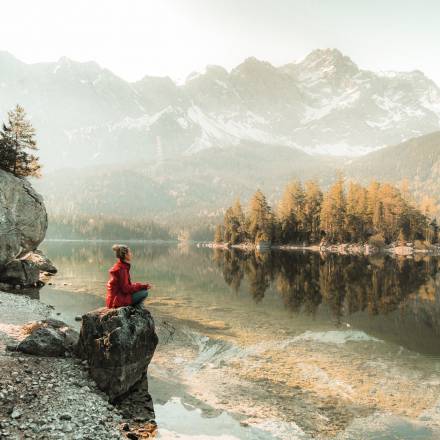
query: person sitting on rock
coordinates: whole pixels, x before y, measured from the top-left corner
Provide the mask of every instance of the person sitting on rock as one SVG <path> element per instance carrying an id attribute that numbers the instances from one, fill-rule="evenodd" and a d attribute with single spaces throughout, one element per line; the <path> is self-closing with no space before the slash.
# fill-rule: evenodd
<path id="1" fill-rule="evenodd" d="M 112 248 L 115 253 L 118 260 L 110 270 L 109 269 L 110 278 L 107 284 L 107 289 L 106 306 L 109 308 L 116 308 L 131 305 L 140 305 L 148 296 L 148 290 L 152 287 L 149 283 L 144 284 L 140 283 L 132 283 L 130 277 L 130 263 L 132 256 L 131 251 L 128 246 L 115 244 Z"/>

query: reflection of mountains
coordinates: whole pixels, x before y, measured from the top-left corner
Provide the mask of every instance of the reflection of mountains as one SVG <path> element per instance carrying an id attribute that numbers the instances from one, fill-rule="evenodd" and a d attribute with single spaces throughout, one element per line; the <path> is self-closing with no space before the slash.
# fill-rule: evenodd
<path id="1" fill-rule="evenodd" d="M 439 258 L 397 259 L 386 255 L 373 257 L 330 255 L 322 256 L 315 253 L 288 253 L 284 252 L 261 254 L 219 250 L 215 250 L 214 259 L 221 268 L 226 282 L 237 292 L 244 284 L 256 302 L 261 301 L 270 285 L 279 294 L 286 306 L 292 311 L 315 315 L 320 307 L 329 309 L 339 323 L 342 318 L 382 338 L 385 333 L 397 342 L 408 332 L 408 339 L 418 339 L 430 353 L 429 340 L 440 334 L 440 321 L 438 313 L 440 300 L 440 275 L 436 276 L 440 262 Z"/>

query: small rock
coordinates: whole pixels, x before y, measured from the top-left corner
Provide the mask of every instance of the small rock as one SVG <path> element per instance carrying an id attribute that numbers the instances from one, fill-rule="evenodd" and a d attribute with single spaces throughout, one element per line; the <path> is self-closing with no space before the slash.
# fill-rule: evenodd
<path id="1" fill-rule="evenodd" d="M 72 419 L 71 415 L 64 413 L 66 414 L 61 414 L 59 418 L 61 419 L 59 420 L 65 420 L 70 421 Z"/>
<path id="2" fill-rule="evenodd" d="M 63 432 L 69 433 L 73 431 L 73 426 L 71 424 L 67 423 L 67 424 L 63 426 L 62 431 L 63 429 Z"/>
<path id="3" fill-rule="evenodd" d="M 80 315 L 76 316 L 75 317 L 75 321 L 82 321 L 82 316 L 78 316 Z"/>
<path id="4" fill-rule="evenodd" d="M 11 418 L 16 419 L 20 418 L 22 414 L 19 410 L 14 408 L 11 415 Z"/>

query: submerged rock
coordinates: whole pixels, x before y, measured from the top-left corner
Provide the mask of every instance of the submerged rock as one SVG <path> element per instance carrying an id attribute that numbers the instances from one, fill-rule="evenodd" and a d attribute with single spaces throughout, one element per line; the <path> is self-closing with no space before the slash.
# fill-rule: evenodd
<path id="1" fill-rule="evenodd" d="M 32 322 L 24 326 L 23 329 L 30 334 L 17 345 L 16 350 L 28 354 L 40 356 L 50 356 L 54 357 L 63 356 L 67 353 L 72 352 L 78 340 L 79 335 L 76 331 L 67 326 L 64 322 L 52 319 L 48 319 L 40 322 Z"/>
<path id="2" fill-rule="evenodd" d="M 90 373 L 100 389 L 107 393 L 111 401 L 121 398 L 131 390 L 144 376 L 151 360 L 158 342 L 154 321 L 149 311 L 141 307 L 128 306 L 115 309 L 102 308 L 83 315 L 79 341 L 77 348 L 77 354 L 83 359 L 87 360 L 90 368 Z"/>

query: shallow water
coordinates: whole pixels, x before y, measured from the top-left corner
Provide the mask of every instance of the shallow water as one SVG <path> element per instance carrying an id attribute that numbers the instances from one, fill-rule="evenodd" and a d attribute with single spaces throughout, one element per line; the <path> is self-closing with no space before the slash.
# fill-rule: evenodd
<path id="1" fill-rule="evenodd" d="M 177 330 L 169 342 L 163 338 L 150 368 L 153 399 L 161 438 L 252 439 L 316 439 L 321 438 L 354 439 L 439 439 L 440 413 L 436 407 L 440 389 L 440 367 L 439 260 L 435 258 L 396 260 L 390 257 L 373 258 L 294 253 L 250 254 L 234 253 L 166 244 L 138 243 L 133 245 L 132 280 L 152 282 L 155 286 L 146 304 L 158 321 L 169 321 Z M 54 306 L 64 320 L 75 324 L 74 317 L 103 304 L 108 270 L 112 263 L 111 243 L 71 242 L 45 242 L 42 248 L 60 269 L 51 286 L 45 286 L 40 293 L 41 300 Z M 183 390 L 172 392 L 163 393 L 163 383 L 174 379 L 181 385 Z M 217 412 L 208 417 L 201 409 L 205 404 Z M 188 396 L 195 398 L 188 404 Z"/>
<path id="2" fill-rule="evenodd" d="M 242 427 L 238 421 L 226 413 L 223 413 L 215 417 L 209 417 L 204 416 L 201 410 L 191 405 L 184 405 L 179 398 L 173 398 L 163 405 L 156 405 L 155 409 L 157 418 L 160 422 L 160 427 L 159 438 L 166 440 L 182 439 L 186 440 L 195 439 L 202 439 L 235 440 L 242 439 L 271 440 L 279 438 L 283 433 L 283 428 L 288 437 L 282 436 L 291 440 L 300 439 L 302 435 L 301 430 L 297 436 L 291 429 L 287 429 L 282 426 L 266 426 Z"/>

